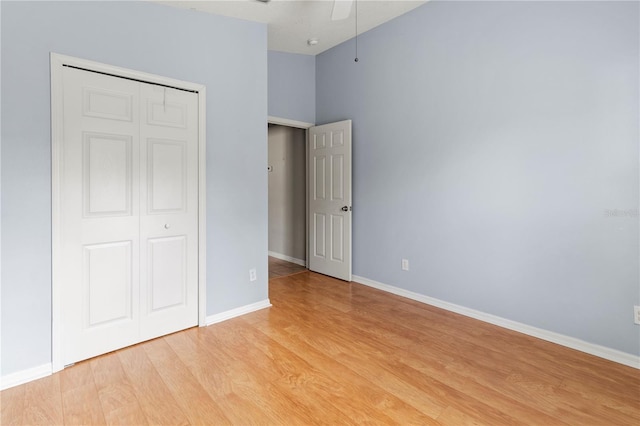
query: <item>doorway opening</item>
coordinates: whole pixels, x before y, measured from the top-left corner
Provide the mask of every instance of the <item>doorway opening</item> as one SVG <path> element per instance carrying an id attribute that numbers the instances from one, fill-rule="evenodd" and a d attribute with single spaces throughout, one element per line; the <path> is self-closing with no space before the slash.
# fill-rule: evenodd
<path id="1" fill-rule="evenodd" d="M 284 125 L 269 123 L 268 128 L 268 235 L 269 279 L 301 272 L 307 270 L 307 154 L 306 147 L 307 133 L 306 129 Z"/>
<path id="2" fill-rule="evenodd" d="M 352 120 L 344 120 L 319 126 L 269 117 L 269 161 L 274 163 L 268 164 L 269 176 L 269 257 L 305 266 L 309 270 L 350 282 L 352 275 Z M 278 177 L 279 168 L 283 175 Z"/>

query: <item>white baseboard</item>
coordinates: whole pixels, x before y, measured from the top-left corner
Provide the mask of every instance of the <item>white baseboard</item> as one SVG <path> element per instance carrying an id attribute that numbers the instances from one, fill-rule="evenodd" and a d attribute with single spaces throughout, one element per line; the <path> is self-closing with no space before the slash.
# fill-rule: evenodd
<path id="1" fill-rule="evenodd" d="M 262 309 L 267 308 L 272 306 L 269 299 L 265 299 L 265 300 L 244 306 L 206 317 L 206 326 L 221 322 L 243 315 Z"/>
<path id="2" fill-rule="evenodd" d="M 0 390 L 4 390 L 16 386 L 38 379 L 52 375 L 52 363 L 48 363 L 43 365 L 20 371 L 4 376 L 0 379 Z"/>
<path id="3" fill-rule="evenodd" d="M 610 348 L 591 343 L 575 338 L 524 324 L 451 303 L 389 285 L 362 277 L 353 275 L 352 280 L 358 283 L 417 301 L 502 327 L 564 346 L 638 369 L 640 369 L 640 357 Z"/>
<path id="4" fill-rule="evenodd" d="M 270 251 L 269 250 L 268 255 L 275 258 L 286 261 L 306 267 L 306 261 L 301 259 L 294 258 L 286 255 Z"/>

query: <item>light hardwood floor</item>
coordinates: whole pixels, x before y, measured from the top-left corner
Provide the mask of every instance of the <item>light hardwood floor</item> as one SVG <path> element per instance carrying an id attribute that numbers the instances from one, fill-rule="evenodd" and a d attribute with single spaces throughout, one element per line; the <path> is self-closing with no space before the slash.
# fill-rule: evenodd
<path id="1" fill-rule="evenodd" d="M 190 329 L 77 364 L 52 376 L 1 392 L 2 424 L 237 424 L 298 425 L 321 424 L 434 424 L 457 425 L 477 424 L 586 425 L 640 425 L 640 371 L 357 284 L 349 284 L 307 271 L 270 280 L 270 296 L 273 307 L 208 327 Z"/>
<path id="2" fill-rule="evenodd" d="M 291 275 L 297 273 L 307 270 L 306 267 L 293 263 L 269 256 L 268 259 L 269 279 L 274 278 Z"/>

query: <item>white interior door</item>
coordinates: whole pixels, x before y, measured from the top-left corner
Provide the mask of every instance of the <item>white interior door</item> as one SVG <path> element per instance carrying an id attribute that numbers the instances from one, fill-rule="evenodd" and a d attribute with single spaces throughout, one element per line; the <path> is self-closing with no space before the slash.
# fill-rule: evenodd
<path id="1" fill-rule="evenodd" d="M 60 268 L 63 273 L 62 311 L 64 328 L 64 365 L 137 342 L 138 337 L 139 305 L 139 156 L 139 106 L 138 83 L 73 69 L 66 68 L 63 76 L 64 92 L 64 140 L 62 152 L 63 163 L 61 201 L 63 212 L 61 219 L 62 247 Z"/>
<path id="2" fill-rule="evenodd" d="M 352 266 L 351 260 L 352 248 L 352 209 L 351 166 L 352 157 L 351 120 L 347 120 L 309 128 L 308 167 L 309 178 L 308 182 L 309 206 L 308 214 L 309 238 L 309 269 L 317 272 L 351 282 Z"/>
<path id="3" fill-rule="evenodd" d="M 143 341 L 196 325 L 198 321 L 198 259 L 197 255 L 198 249 L 198 151 L 197 94 L 190 92 L 141 83 L 141 117 L 140 134 L 141 144 L 140 197 L 140 217 L 141 258 L 140 266 L 141 288 L 141 333 Z"/>
<path id="4" fill-rule="evenodd" d="M 59 282 L 61 294 L 62 361 L 65 365 L 198 324 L 198 169 L 197 94 L 152 85 L 77 69 L 65 67 L 63 73 L 63 131 L 60 198 L 60 235 Z"/>

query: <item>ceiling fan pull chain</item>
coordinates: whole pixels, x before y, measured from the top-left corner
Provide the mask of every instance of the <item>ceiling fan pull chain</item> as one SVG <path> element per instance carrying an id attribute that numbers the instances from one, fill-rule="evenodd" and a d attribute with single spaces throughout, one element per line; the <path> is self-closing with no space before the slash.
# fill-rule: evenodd
<path id="1" fill-rule="evenodd" d="M 358 57 L 358 0 L 355 0 L 355 60 L 356 64 L 359 60 Z"/>

